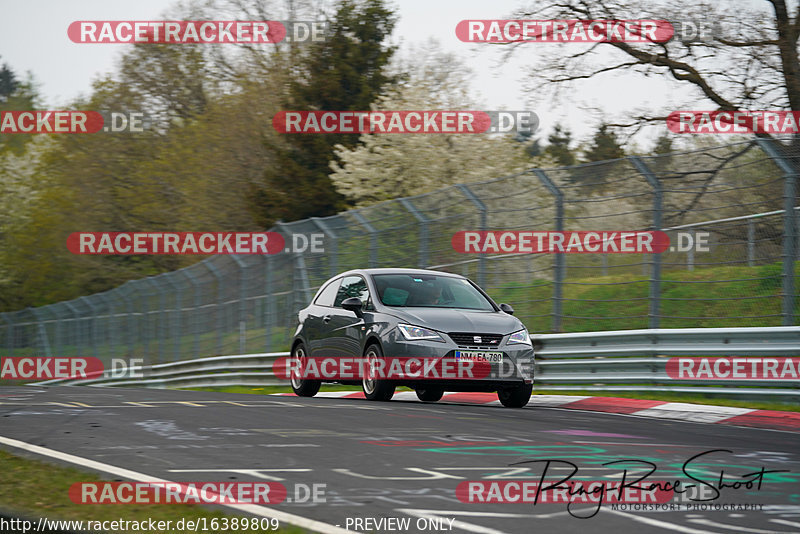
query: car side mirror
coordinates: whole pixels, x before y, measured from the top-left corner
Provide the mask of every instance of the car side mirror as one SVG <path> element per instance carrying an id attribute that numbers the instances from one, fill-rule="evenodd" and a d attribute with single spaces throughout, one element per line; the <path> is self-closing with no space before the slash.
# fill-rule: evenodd
<path id="1" fill-rule="evenodd" d="M 514 310 L 512 306 L 508 304 L 502 302 L 499 306 L 500 310 L 510 315 L 514 315 Z"/>
<path id="2" fill-rule="evenodd" d="M 357 317 L 363 317 L 363 310 L 362 312 L 363 305 L 362 301 L 357 297 L 350 297 L 341 302 L 341 307 L 346 310 L 354 312 Z"/>

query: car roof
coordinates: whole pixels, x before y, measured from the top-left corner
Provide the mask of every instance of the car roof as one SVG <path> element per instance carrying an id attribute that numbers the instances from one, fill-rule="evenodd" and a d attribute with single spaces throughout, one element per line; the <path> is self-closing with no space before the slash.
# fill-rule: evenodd
<path id="1" fill-rule="evenodd" d="M 465 278 L 462 276 L 457 274 L 439 271 L 422 269 L 398 268 L 370 268 L 366 269 L 356 269 L 344 272 L 337 275 L 334 278 L 347 275 L 356 274 L 366 274 L 370 275 L 391 274 L 426 275 L 432 275 L 447 276 L 457 278 Z"/>

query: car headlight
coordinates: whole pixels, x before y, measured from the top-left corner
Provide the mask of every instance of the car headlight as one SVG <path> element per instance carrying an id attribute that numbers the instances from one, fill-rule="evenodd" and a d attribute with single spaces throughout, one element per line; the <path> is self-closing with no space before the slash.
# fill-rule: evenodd
<path id="1" fill-rule="evenodd" d="M 396 326 L 406 340 L 424 340 L 444 342 L 444 340 L 439 333 L 433 330 L 418 326 L 403 324 L 399 324 Z"/>
<path id="2" fill-rule="evenodd" d="M 522 330 L 518 331 L 511 334 L 508 341 L 508 344 L 523 344 L 532 345 L 527 329 Z"/>

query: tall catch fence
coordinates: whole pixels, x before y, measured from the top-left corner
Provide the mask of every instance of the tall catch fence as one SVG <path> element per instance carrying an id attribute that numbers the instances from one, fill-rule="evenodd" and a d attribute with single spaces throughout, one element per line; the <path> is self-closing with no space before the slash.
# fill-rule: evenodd
<path id="1" fill-rule="evenodd" d="M 47 306 L 0 314 L 0 354 L 7 356 L 99 356 L 107 365 L 111 358 L 143 358 L 148 365 L 215 355 L 243 354 L 287 350 L 298 312 L 326 279 L 347 269 L 370 267 L 424 267 L 466 275 L 485 288 L 497 302 L 509 302 L 533 333 L 653 328 L 796 325 L 795 261 L 798 253 L 796 181 L 799 154 L 776 141 L 752 140 L 713 148 L 648 157 L 635 157 L 554 169 L 536 169 L 483 182 L 451 186 L 426 194 L 393 200 L 331 216 L 278 224 L 273 228 L 291 242 L 293 234 L 323 234 L 324 252 L 213 256 L 184 269 L 134 281 L 108 291 Z M 461 254 L 450 244 L 454 233 L 462 230 L 595 231 L 664 230 L 670 237 L 671 249 L 660 254 Z"/>

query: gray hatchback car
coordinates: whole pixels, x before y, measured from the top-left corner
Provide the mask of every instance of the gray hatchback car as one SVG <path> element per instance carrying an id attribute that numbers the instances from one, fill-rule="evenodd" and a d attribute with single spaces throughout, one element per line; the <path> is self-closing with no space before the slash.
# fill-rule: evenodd
<path id="1" fill-rule="evenodd" d="M 367 372 L 357 380 L 329 379 L 310 379 L 305 373 L 291 374 L 292 389 L 299 396 L 314 396 L 324 381 L 362 385 L 366 397 L 371 400 L 390 400 L 399 385 L 414 388 L 420 400 L 434 402 L 442 398 L 444 391 L 496 391 L 501 404 L 508 407 L 524 407 L 532 394 L 534 351 L 526 328 L 507 304 L 497 304 L 478 286 L 463 276 L 436 271 L 412 269 L 360 269 L 345 272 L 330 279 L 321 286 L 310 305 L 298 313 L 299 323 L 292 343 L 291 360 L 295 365 L 302 366 L 326 359 L 361 358 L 372 366 L 386 358 L 421 358 L 480 363 L 486 371 L 479 378 L 455 379 L 450 375 L 392 379 Z"/>

